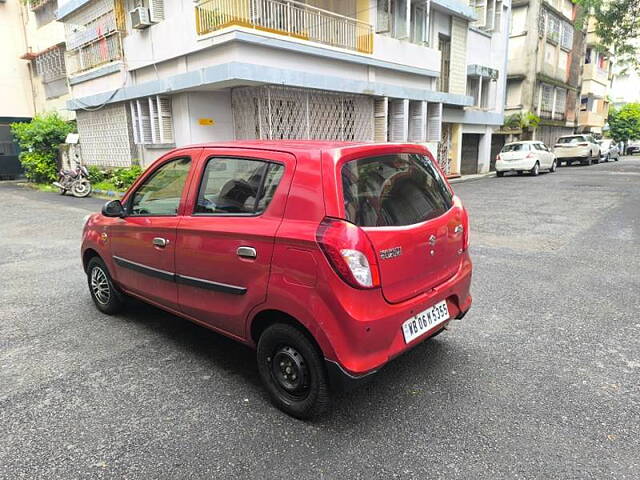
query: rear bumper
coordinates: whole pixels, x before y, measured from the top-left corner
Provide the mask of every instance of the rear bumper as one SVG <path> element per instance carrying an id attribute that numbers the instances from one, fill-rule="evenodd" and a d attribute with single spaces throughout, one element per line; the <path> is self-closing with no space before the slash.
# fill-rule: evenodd
<path id="1" fill-rule="evenodd" d="M 518 160 L 497 160 L 495 164 L 495 170 L 501 172 L 514 171 L 518 171 L 531 170 L 535 165 L 538 159 L 522 159 Z"/>
<path id="2" fill-rule="evenodd" d="M 385 366 L 360 374 L 352 374 L 346 370 L 336 361 L 325 358 L 325 365 L 330 385 L 332 390 L 340 392 L 350 391 L 367 383 L 374 378 L 376 373 Z M 429 338 L 437 332 L 444 328 L 451 320 L 439 325 L 432 331 L 415 343 L 418 344 Z M 462 319 L 467 314 L 469 309 L 459 312 L 455 319 Z"/>
<path id="3" fill-rule="evenodd" d="M 437 325 L 409 343 L 405 343 L 402 326 L 405 321 L 445 299 L 451 319 L 462 318 L 470 308 L 472 300 L 470 290 L 472 267 L 468 252 L 464 252 L 461 259 L 460 267 L 454 276 L 439 286 L 404 302 L 392 304 L 385 301 L 380 291 L 361 292 L 370 297 L 355 302 L 352 296 L 349 303 L 340 301 L 332 305 L 330 318 L 325 318 L 325 325 L 330 324 L 338 328 L 328 328 L 328 339 L 331 344 L 334 355 L 327 355 L 328 359 L 335 363 L 346 376 L 346 383 L 350 384 L 378 370 L 392 359 L 402 354 L 427 339 L 445 326 L 446 322 Z M 327 367 L 335 377 L 336 368 L 332 365 Z M 339 379 L 345 375 L 337 375 Z"/>
<path id="4" fill-rule="evenodd" d="M 591 152 L 589 150 L 579 151 L 571 150 L 573 151 L 564 151 L 561 149 L 557 149 L 553 152 L 558 160 L 585 159 L 589 158 L 591 156 Z"/>

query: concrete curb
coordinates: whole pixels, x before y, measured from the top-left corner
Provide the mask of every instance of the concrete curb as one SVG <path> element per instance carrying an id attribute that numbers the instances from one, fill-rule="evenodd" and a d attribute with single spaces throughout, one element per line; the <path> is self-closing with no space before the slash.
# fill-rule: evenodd
<path id="1" fill-rule="evenodd" d="M 489 173 L 480 174 L 468 175 L 457 178 L 451 179 L 449 181 L 450 184 L 464 183 L 469 182 L 475 181 L 496 176 L 496 172 L 487 172 Z"/>

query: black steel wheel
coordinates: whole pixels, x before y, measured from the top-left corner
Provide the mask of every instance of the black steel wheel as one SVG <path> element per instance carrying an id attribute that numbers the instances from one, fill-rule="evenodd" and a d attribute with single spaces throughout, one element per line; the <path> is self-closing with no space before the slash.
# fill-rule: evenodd
<path id="1" fill-rule="evenodd" d="M 125 301 L 124 295 L 114 286 L 111 277 L 107 268 L 103 261 L 98 257 L 93 257 L 89 262 L 87 266 L 87 277 L 90 293 L 96 307 L 102 312 L 109 315 L 117 313 L 124 307 Z"/>
<path id="2" fill-rule="evenodd" d="M 263 383 L 268 392 L 273 403 L 280 409 L 291 416 L 301 419 L 307 419 L 319 416 L 326 410 L 329 404 L 329 385 L 323 357 L 314 343 L 304 332 L 294 326 L 287 324 L 277 323 L 267 328 L 260 336 L 257 347 L 257 359 L 259 373 Z"/>

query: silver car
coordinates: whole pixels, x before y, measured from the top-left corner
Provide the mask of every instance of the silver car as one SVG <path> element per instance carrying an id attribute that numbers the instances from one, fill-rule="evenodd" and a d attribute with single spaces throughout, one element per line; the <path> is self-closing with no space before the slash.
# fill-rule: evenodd
<path id="1" fill-rule="evenodd" d="M 619 161 L 620 150 L 617 143 L 611 139 L 603 139 L 598 141 L 601 150 L 600 155 L 601 161 L 607 161 L 612 160 Z"/>

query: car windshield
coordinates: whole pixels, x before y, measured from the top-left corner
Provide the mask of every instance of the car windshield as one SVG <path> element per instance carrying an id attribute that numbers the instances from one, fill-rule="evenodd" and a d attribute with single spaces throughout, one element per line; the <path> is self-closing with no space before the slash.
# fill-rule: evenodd
<path id="1" fill-rule="evenodd" d="M 527 144 L 518 143 L 514 143 L 512 144 L 508 144 L 503 147 L 501 151 L 505 152 L 529 151 L 529 145 Z"/>
<path id="2" fill-rule="evenodd" d="M 569 137 L 562 137 L 558 139 L 557 143 L 560 144 L 571 144 L 575 143 L 586 142 L 585 138 L 581 136 L 573 136 Z"/>

